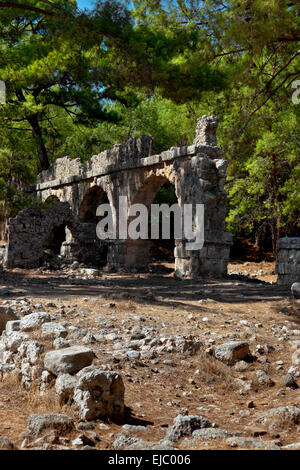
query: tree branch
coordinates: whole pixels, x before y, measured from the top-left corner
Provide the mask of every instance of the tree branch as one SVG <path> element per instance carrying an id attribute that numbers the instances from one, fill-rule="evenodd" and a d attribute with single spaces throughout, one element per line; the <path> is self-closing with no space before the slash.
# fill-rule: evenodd
<path id="1" fill-rule="evenodd" d="M 39 8 L 24 4 L 20 4 L 12 2 L 6 2 L 1 1 L 0 4 L 0 8 L 9 8 L 20 9 L 46 15 L 51 16 L 59 16 L 56 13 L 45 10 Z"/>

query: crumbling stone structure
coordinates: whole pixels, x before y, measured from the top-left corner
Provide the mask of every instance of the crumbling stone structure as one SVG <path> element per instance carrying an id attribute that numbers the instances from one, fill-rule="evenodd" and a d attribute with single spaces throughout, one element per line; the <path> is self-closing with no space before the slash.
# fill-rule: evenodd
<path id="1" fill-rule="evenodd" d="M 54 201 L 53 207 L 39 216 L 28 211 L 21 211 L 15 219 L 11 219 L 8 232 L 8 241 L 5 258 L 6 265 L 24 267 L 36 266 L 41 261 L 41 251 L 49 246 L 49 238 L 56 228 L 66 226 L 67 236 L 60 249 L 60 253 L 68 259 L 78 259 L 84 260 L 90 255 L 92 259 L 105 257 L 104 263 L 109 269 L 135 271 L 148 269 L 149 255 L 151 240 L 138 240 L 124 239 L 101 241 L 96 237 L 96 209 L 101 202 L 109 202 L 114 211 L 117 234 L 119 226 L 119 196 L 127 196 L 129 208 L 134 203 L 143 203 L 149 210 L 159 189 L 168 181 L 174 185 L 179 206 L 186 204 L 204 204 L 205 234 L 205 243 L 201 250 L 188 251 L 186 247 L 187 239 L 176 240 L 175 253 L 175 269 L 178 274 L 194 276 L 203 275 L 221 276 L 226 273 L 230 247 L 232 242 L 230 233 L 225 232 L 226 198 L 225 183 L 227 163 L 222 157 L 223 153 L 216 140 L 216 133 L 218 120 L 217 116 L 203 116 L 197 121 L 196 137 L 192 146 L 174 147 L 155 155 L 152 136 L 144 136 L 134 139 L 93 156 L 85 165 L 78 159 L 67 157 L 57 159 L 49 169 L 42 172 L 38 177 L 37 184 L 28 189 L 44 201 Z"/>
<path id="2" fill-rule="evenodd" d="M 278 274 L 278 278 L 277 282 L 281 285 L 290 285 L 296 282 L 300 282 L 300 237 L 284 237 L 279 240 L 278 245 L 279 251 L 278 255 L 278 259 L 276 267 L 276 273 Z"/>

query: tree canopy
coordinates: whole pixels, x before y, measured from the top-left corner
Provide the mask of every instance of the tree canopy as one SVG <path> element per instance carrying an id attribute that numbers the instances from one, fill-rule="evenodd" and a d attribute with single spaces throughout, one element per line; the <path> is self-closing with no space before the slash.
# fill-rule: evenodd
<path id="1" fill-rule="evenodd" d="M 7 97 L 6 104 L 0 106 L 0 191 L 7 208 L 7 200 L 13 212 L 29 203 L 19 189 L 33 180 L 41 168 L 46 169 L 55 158 L 68 154 L 86 160 L 94 153 L 132 137 L 147 133 L 154 135 L 158 152 L 173 145 L 184 145 L 193 141 L 196 119 L 202 114 L 216 113 L 220 116 L 219 139 L 229 163 L 227 186 L 229 201 L 228 227 L 238 237 L 251 237 L 258 245 L 269 238 L 274 255 L 278 238 L 283 234 L 298 234 L 300 221 L 299 154 L 299 105 L 292 102 L 293 86 L 300 78 L 300 2 L 290 0 L 171 0 L 96 1 L 93 11 L 81 11 L 74 0 L 17 0 L 6 2 L 0 0 L 0 79 L 6 83 Z"/>

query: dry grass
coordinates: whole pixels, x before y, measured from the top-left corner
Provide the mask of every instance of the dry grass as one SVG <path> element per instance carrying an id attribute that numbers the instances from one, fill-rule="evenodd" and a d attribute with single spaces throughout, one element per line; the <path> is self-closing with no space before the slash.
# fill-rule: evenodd
<path id="1" fill-rule="evenodd" d="M 249 435 L 253 421 L 259 413 L 281 405 L 299 404 L 299 392 L 295 390 L 285 390 L 285 394 L 278 393 L 282 387 L 282 378 L 290 366 L 290 351 L 287 343 L 278 341 L 271 333 L 271 324 L 285 325 L 287 321 L 295 323 L 294 329 L 299 328 L 299 305 L 286 299 L 287 294 L 279 295 L 276 287 L 260 288 L 249 286 L 255 294 L 253 298 L 240 295 L 248 286 L 233 286 L 232 282 L 208 285 L 208 297 L 214 300 L 204 300 L 201 304 L 195 292 L 202 289 L 202 284 L 192 280 L 190 285 L 178 281 L 174 289 L 174 280 L 166 276 L 157 277 L 134 275 L 106 275 L 107 285 L 90 287 L 61 284 L 52 291 L 44 284 L 28 284 L 28 295 L 34 303 L 44 304 L 51 300 L 58 306 L 50 311 L 73 326 L 102 328 L 97 318 L 100 314 L 122 332 L 124 319 L 137 315 L 145 317 L 142 327 L 149 323 L 157 329 L 158 334 L 168 334 L 181 335 L 188 327 L 195 338 L 203 339 L 204 345 L 209 338 L 215 338 L 217 344 L 231 340 L 234 332 L 237 339 L 249 341 L 251 352 L 259 357 L 247 370 L 241 372 L 220 362 L 200 351 L 194 356 L 187 356 L 173 352 L 160 356 L 157 364 L 153 364 L 150 360 L 130 361 L 126 359 L 116 363 L 108 362 L 112 357 L 110 342 L 96 344 L 101 350 L 93 363 L 119 369 L 125 384 L 125 404 L 132 410 L 127 422 L 131 424 L 147 423 L 148 433 L 138 436 L 150 441 L 157 441 L 165 436 L 166 427 L 173 424 L 174 417 L 186 409 L 189 414 L 202 414 L 221 428 L 231 431 L 240 431 Z M 62 412 L 70 415 L 70 409 L 67 405 L 60 406 L 52 390 L 41 397 L 34 389 L 27 393 L 20 385 L 16 376 L 7 373 L 5 382 L 0 380 L 0 433 L 15 441 L 20 433 L 25 430 L 28 415 L 32 413 Z M 120 424 L 107 422 L 109 429 L 103 429 L 97 421 L 94 430 L 100 438 L 99 448 L 110 448 L 115 436 L 121 432 Z M 255 369 L 264 369 L 277 384 L 273 387 L 257 386 Z M 228 448 L 224 439 L 210 442 L 199 442 L 194 448 L 217 449 Z M 256 344 L 272 344 L 276 351 L 261 356 L 255 352 Z M 236 381 L 237 377 L 247 383 L 253 382 L 252 390 L 242 395 Z M 299 434 L 294 429 L 289 435 L 284 434 L 284 445 L 299 440 Z M 247 320 L 253 325 L 260 322 L 263 326 L 250 332 L 239 321 Z M 109 296 L 125 290 L 137 295 L 129 299 Z M 60 305 L 65 304 L 65 310 L 76 309 L 74 314 L 60 316 Z M 146 287 L 153 290 L 156 299 L 148 299 Z M 91 311 L 80 315 L 81 307 L 89 307 Z M 249 411 L 247 404 L 251 399 L 255 406 Z M 265 369 L 265 358 L 274 366 Z M 39 341 L 40 330 L 31 335 Z M 47 340 L 46 351 L 52 348 L 52 342 Z M 207 315 L 211 320 L 208 324 L 201 321 Z M 279 359 L 284 365 L 279 369 L 276 364 Z M 33 271 L 32 278 L 43 277 Z M 165 364 L 165 359 L 171 360 L 175 365 Z M 251 414 L 239 414 L 247 409 Z M 31 278 L 27 272 L 23 275 Z"/>
<path id="2" fill-rule="evenodd" d="M 195 383 L 199 383 L 202 385 L 216 385 L 220 386 L 223 390 L 227 391 L 236 389 L 236 387 L 233 383 L 235 376 L 234 371 L 228 366 L 217 360 L 212 356 L 207 355 L 205 352 L 201 351 L 201 352 L 197 354 L 197 361 L 199 365 L 197 372 L 194 376 Z"/>
<path id="3" fill-rule="evenodd" d="M 63 408 L 60 404 L 56 394 L 54 390 L 52 389 L 46 391 L 41 396 L 39 393 L 34 383 L 33 383 L 29 392 L 28 391 L 27 403 L 30 414 L 37 413 L 37 414 L 54 413 L 63 413 Z M 65 412 L 68 410 L 64 410 L 64 414 Z"/>

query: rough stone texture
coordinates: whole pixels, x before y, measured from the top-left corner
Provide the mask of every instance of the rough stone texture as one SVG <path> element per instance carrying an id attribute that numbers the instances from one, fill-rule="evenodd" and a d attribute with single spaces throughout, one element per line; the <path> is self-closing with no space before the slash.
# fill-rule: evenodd
<path id="1" fill-rule="evenodd" d="M 15 448 L 13 443 L 5 436 L 0 435 L 0 450 L 14 450 Z"/>
<path id="2" fill-rule="evenodd" d="M 283 379 L 283 385 L 289 388 L 295 389 L 299 388 L 297 383 L 295 379 L 292 374 L 288 373 L 288 375 L 287 373 Z"/>
<path id="3" fill-rule="evenodd" d="M 279 250 L 277 263 L 276 266 L 276 272 L 278 275 L 278 279 L 277 281 L 279 285 L 291 285 L 300 281 L 300 237 L 283 237 L 278 242 L 278 246 Z"/>
<path id="4" fill-rule="evenodd" d="M 22 333 L 17 331 L 9 332 L 4 331 L 2 334 L 2 340 L 4 344 L 7 351 L 16 352 L 23 342 L 25 342 L 29 340 L 28 336 L 26 333 Z"/>
<path id="5" fill-rule="evenodd" d="M 64 228 L 66 236 L 58 251 L 65 259 L 96 263 L 100 267 L 106 264 L 108 269 L 115 270 L 140 271 L 148 269 L 151 241 L 123 239 L 100 241 L 96 235 L 96 209 L 105 194 L 115 215 L 117 234 L 119 229 L 119 196 L 128 196 L 128 214 L 131 204 L 144 203 L 149 210 L 158 190 L 168 181 L 174 184 L 179 206 L 186 204 L 203 204 L 205 213 L 204 234 L 204 245 L 202 249 L 189 250 L 186 238 L 176 240 L 175 251 L 175 271 L 178 276 L 212 275 L 221 278 L 226 272 L 232 238 L 230 233 L 225 232 L 226 200 L 227 194 L 224 188 L 226 176 L 226 161 L 222 159 L 222 149 L 217 146 L 216 133 L 218 120 L 216 116 L 203 116 L 197 123 L 197 134 L 194 145 L 181 147 L 174 147 L 157 155 L 153 155 L 153 140 L 151 136 L 143 136 L 93 156 L 84 166 L 78 159 L 73 160 L 68 157 L 56 160 L 50 169 L 42 172 L 39 176 L 37 185 L 28 189 L 45 201 L 49 200 L 56 201 L 51 207 L 41 213 L 33 210 L 23 210 L 14 218 L 9 220 L 8 239 L 5 256 L 5 265 L 13 267 L 35 267 L 43 263 L 55 248 L 51 238 L 58 228 Z"/>
<path id="6" fill-rule="evenodd" d="M 36 437 L 46 430 L 55 430 L 62 434 L 70 432 L 75 428 L 73 419 L 63 414 L 31 414 L 28 418 L 26 433 L 27 435 Z"/>
<path id="7" fill-rule="evenodd" d="M 199 439 L 204 440 L 209 440 L 220 439 L 231 436 L 234 434 L 226 430 L 217 428 L 208 428 L 206 429 L 199 429 L 193 432 L 192 435 L 195 440 Z"/>
<path id="8" fill-rule="evenodd" d="M 50 315 L 46 312 L 36 312 L 38 313 L 34 313 L 27 315 L 21 319 L 19 326 L 19 330 L 27 332 L 33 331 L 38 328 L 44 323 L 50 321 Z"/>
<path id="9" fill-rule="evenodd" d="M 41 354 L 43 353 L 45 348 L 44 344 L 34 340 L 31 340 L 26 343 L 25 342 L 26 357 L 31 365 L 36 364 L 40 359 Z"/>
<path id="10" fill-rule="evenodd" d="M 193 143 L 196 145 L 202 145 L 217 146 L 216 134 L 218 123 L 218 117 L 214 115 L 210 116 L 205 115 L 197 120 L 196 133 L 196 137 Z"/>
<path id="11" fill-rule="evenodd" d="M 236 341 L 225 343 L 220 345 L 215 348 L 215 358 L 229 365 L 231 365 L 238 361 L 242 360 L 250 354 L 249 347 L 248 343 L 244 342 Z"/>
<path id="12" fill-rule="evenodd" d="M 6 329 L 6 325 L 8 321 L 12 321 L 20 319 L 19 318 L 19 316 L 8 306 L 1 305 L 0 308 L 0 334 Z"/>
<path id="13" fill-rule="evenodd" d="M 270 430 L 282 430 L 290 427 L 291 425 L 296 424 L 296 425 L 300 423 L 300 408 L 296 406 L 283 406 L 271 409 L 267 411 L 262 413 L 260 417 L 255 421 L 258 423 L 268 425 Z"/>
<path id="14" fill-rule="evenodd" d="M 53 322 L 47 322 L 42 325 L 42 335 L 43 339 L 53 340 L 59 338 L 64 338 L 68 335 L 68 331 L 64 326 L 59 323 Z"/>
<path id="15" fill-rule="evenodd" d="M 55 384 L 55 389 L 61 403 L 63 403 L 67 401 L 72 398 L 74 390 L 77 384 L 77 378 L 68 374 L 62 374 L 57 377 Z"/>
<path id="16" fill-rule="evenodd" d="M 261 385 L 271 387 L 275 385 L 275 383 L 268 375 L 264 370 L 256 370 L 256 374 L 258 383 Z"/>
<path id="17" fill-rule="evenodd" d="M 113 449 L 136 450 L 178 450 L 174 446 L 172 442 L 165 440 L 158 442 L 154 442 L 146 441 L 140 438 L 129 437 L 121 433 L 115 440 L 112 445 Z"/>
<path id="18" fill-rule="evenodd" d="M 78 411 L 81 419 L 88 421 L 102 417 L 108 417 L 117 420 L 122 420 L 124 413 L 124 395 L 125 389 L 121 375 L 113 371 L 104 371 L 94 367 L 81 372 L 79 380 L 74 392 L 74 406 Z"/>
<path id="19" fill-rule="evenodd" d="M 291 288 L 291 292 L 294 298 L 299 299 L 300 299 L 300 282 L 296 282 L 292 284 Z"/>
<path id="20" fill-rule="evenodd" d="M 6 327 L 5 329 L 7 332 L 18 331 L 20 330 L 20 320 L 11 320 L 13 321 L 9 321 L 6 323 Z"/>
<path id="21" fill-rule="evenodd" d="M 44 365 L 45 369 L 57 376 L 60 374 L 71 374 L 75 373 L 84 368 L 92 363 L 94 356 L 93 351 L 83 346 L 71 346 L 71 347 L 62 349 L 49 351 L 45 356 L 44 361 Z"/>
<path id="22" fill-rule="evenodd" d="M 267 450 L 281 450 L 281 448 L 278 444 L 278 441 L 272 441 L 268 440 L 264 441 L 260 439 L 256 438 L 246 437 L 230 437 L 226 439 L 226 443 L 231 447 L 247 448 Z"/>
<path id="23" fill-rule="evenodd" d="M 166 439 L 172 442 L 176 442 L 178 440 L 182 437 L 192 434 L 194 430 L 205 428 L 210 428 L 211 424 L 208 419 L 202 416 L 192 415 L 182 416 L 184 415 L 178 415 L 174 420 L 173 426 L 169 427 L 166 434 Z"/>

